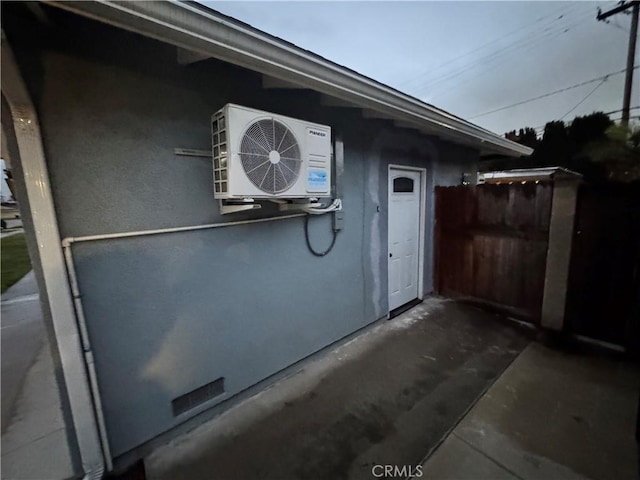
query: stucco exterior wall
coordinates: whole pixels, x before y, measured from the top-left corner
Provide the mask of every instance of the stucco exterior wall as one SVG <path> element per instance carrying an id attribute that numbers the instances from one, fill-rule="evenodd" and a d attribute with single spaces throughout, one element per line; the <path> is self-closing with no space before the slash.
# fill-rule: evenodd
<path id="1" fill-rule="evenodd" d="M 315 92 L 263 90 L 258 74 L 213 59 L 186 67 L 177 65 L 175 48 L 55 10 L 55 29 L 40 39 L 26 39 L 16 27 L 7 32 L 38 109 L 61 237 L 196 225 L 278 215 L 273 205 L 257 211 L 221 216 L 213 196 L 211 160 L 204 158 L 174 156 L 174 148 L 210 149 L 210 115 L 229 102 L 330 125 L 345 141 L 345 168 L 343 180 L 344 226 L 331 253 L 319 259 L 306 250 L 302 218 L 207 230 L 74 244 L 73 253 L 98 375 L 112 454 L 120 456 L 307 356 L 387 315 L 387 173 L 389 163 L 420 166 L 427 169 L 424 293 L 432 292 L 434 185 L 458 184 L 463 173 L 476 173 L 478 152 L 392 127 L 389 123 L 363 119 L 357 110 L 323 107 Z M 176 418 L 172 415 L 171 400 L 219 377 L 225 377 L 225 394 Z M 331 242 L 331 216 L 311 220 L 310 235 L 317 249 Z"/>

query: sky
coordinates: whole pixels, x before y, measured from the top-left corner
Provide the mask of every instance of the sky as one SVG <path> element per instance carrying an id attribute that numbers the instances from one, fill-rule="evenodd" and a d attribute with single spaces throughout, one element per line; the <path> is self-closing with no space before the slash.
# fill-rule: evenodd
<path id="1" fill-rule="evenodd" d="M 396 2 L 366 1 L 306 1 L 292 2 L 262 1 L 208 2 L 203 4 L 436 106 L 500 134 L 527 126 L 541 129 L 547 121 L 563 119 L 570 122 L 575 116 L 600 111 L 609 112 L 622 109 L 624 74 L 615 74 L 605 79 L 599 77 L 625 70 L 631 17 L 625 14 L 614 15 L 608 24 L 596 20 L 598 6 L 604 11 L 616 6 L 617 2 L 558 2 L 418 1 Z M 535 101 L 489 114 L 484 113 L 598 78 L 599 80 Z M 635 71 L 631 106 L 640 106 L 640 69 Z M 614 120 L 622 116 L 619 112 L 610 115 Z M 640 54 L 640 43 L 636 51 L 636 65 Z M 640 108 L 630 113 L 640 116 Z"/>

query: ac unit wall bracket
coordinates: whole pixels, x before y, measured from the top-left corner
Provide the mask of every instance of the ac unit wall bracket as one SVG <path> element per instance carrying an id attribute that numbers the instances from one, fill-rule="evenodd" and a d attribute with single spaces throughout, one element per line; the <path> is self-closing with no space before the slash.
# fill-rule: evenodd
<path id="1" fill-rule="evenodd" d="M 235 213 L 243 211 L 258 209 L 262 207 L 259 203 L 255 203 L 253 199 L 245 199 L 241 200 L 232 201 L 226 200 L 219 200 L 220 213 L 224 215 L 225 214 Z"/>
<path id="2" fill-rule="evenodd" d="M 287 203 L 283 204 L 279 204 L 279 211 L 283 211 L 302 210 L 306 208 L 316 208 L 321 207 L 322 203 L 306 203 L 302 204 L 298 203 Z"/>
<path id="3" fill-rule="evenodd" d="M 262 208 L 262 205 L 251 198 L 247 198 L 239 200 L 219 200 L 220 214 L 229 214 L 244 211 L 258 209 Z M 279 211 L 291 211 L 302 210 L 310 208 L 317 208 L 322 207 L 322 203 L 318 202 L 314 199 L 310 202 L 296 202 L 279 199 L 265 199 L 278 205 Z"/>

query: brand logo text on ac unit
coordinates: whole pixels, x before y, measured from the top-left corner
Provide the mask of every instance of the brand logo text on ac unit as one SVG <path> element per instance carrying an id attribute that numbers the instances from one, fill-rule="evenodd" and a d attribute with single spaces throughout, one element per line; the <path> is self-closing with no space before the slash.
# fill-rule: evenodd
<path id="1" fill-rule="evenodd" d="M 310 135 L 312 135 L 320 137 L 325 137 L 327 136 L 326 132 L 310 129 L 308 131 Z"/>

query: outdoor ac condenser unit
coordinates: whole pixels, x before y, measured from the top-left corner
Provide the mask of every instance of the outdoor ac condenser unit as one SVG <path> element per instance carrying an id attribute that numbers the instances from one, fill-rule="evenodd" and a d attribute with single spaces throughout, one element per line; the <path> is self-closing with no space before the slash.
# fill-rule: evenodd
<path id="1" fill-rule="evenodd" d="M 216 199 L 273 198 L 303 198 L 329 196 L 331 181 L 331 131 L 329 127 L 232 104 L 228 104 L 212 116 L 212 140 L 214 171 L 214 195 Z"/>

